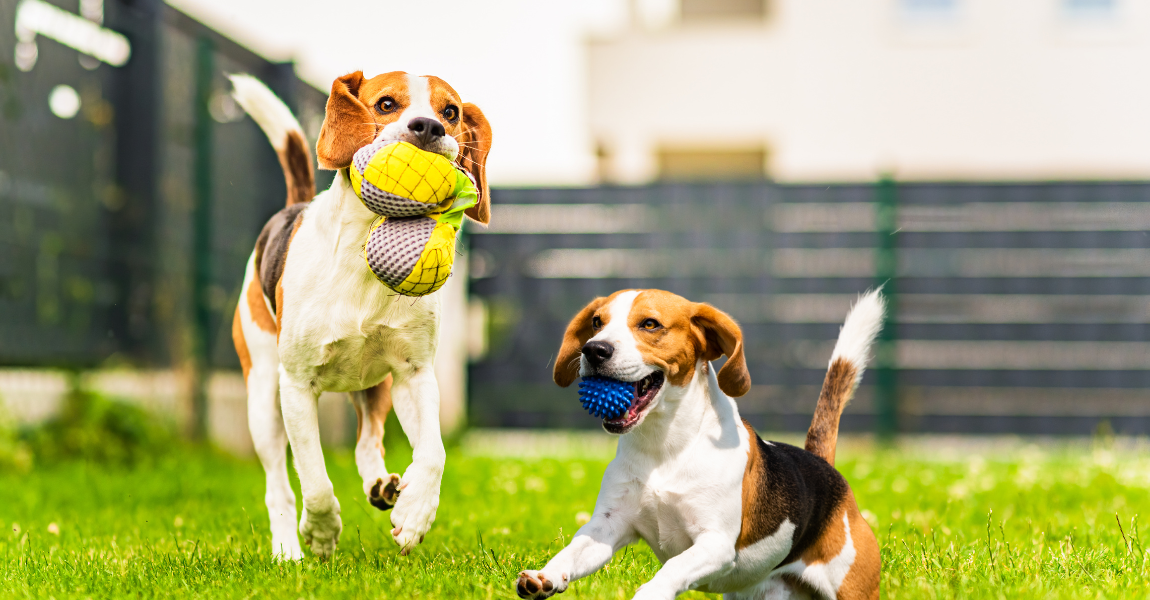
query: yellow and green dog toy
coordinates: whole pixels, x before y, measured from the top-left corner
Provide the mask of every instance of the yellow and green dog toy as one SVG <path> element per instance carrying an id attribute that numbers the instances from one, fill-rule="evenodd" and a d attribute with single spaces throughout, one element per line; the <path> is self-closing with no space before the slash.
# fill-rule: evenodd
<path id="1" fill-rule="evenodd" d="M 465 210 L 478 203 L 478 191 L 472 179 L 444 156 L 422 150 L 406 141 L 370 144 L 355 153 L 350 174 L 353 189 L 369 210 L 381 216 L 371 225 L 369 237 L 364 247 L 364 257 L 370 269 L 381 282 L 399 294 L 416 297 L 431 294 L 440 288 L 451 274 L 455 253 L 455 240 L 462 223 Z"/>

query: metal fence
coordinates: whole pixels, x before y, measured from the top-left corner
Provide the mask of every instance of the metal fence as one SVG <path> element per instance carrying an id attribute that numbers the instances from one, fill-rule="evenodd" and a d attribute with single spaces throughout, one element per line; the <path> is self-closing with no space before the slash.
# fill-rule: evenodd
<path id="1" fill-rule="evenodd" d="M 121 67 L 101 63 L 43 34 L 34 37 L 35 64 L 18 66 L 19 42 L 14 26 L 19 0 L 0 2 L 0 358 L 5 365 L 90 367 L 123 364 L 141 367 L 167 367 L 197 360 L 210 368 L 239 368 L 230 340 L 231 314 L 248 256 L 263 222 L 284 204 L 285 192 L 281 167 L 261 131 L 228 96 L 227 73 L 248 72 L 264 80 L 295 108 L 310 135 L 317 134 L 327 96 L 295 78 L 291 65 L 271 63 L 157 0 L 104 0 L 97 21 L 131 41 L 131 59 Z M 62 84 L 78 91 L 82 109 L 73 119 L 58 118 L 49 109 L 49 93 Z M 51 4 L 75 15 L 76 0 L 50 0 Z"/>
<path id="2" fill-rule="evenodd" d="M 485 232 L 470 231 L 471 293 L 484 301 L 489 317 L 488 354 L 469 368 L 470 423 L 488 426 L 596 426 L 580 409 L 575 392 L 550 382 L 551 364 L 569 318 L 590 299 L 625 288 L 663 288 L 732 313 L 743 326 L 753 389 L 738 405 L 754 426 L 774 430 L 803 430 L 808 426 L 830 351 L 852 299 L 866 289 L 884 283 L 892 313 L 877 362 L 842 420 L 846 430 L 961 432 L 1088 433 L 1107 426 L 1120 433 L 1150 433 L 1150 232 L 1150 183 L 965 184 L 961 183 L 897 184 L 889 181 L 871 185 L 679 184 L 629 188 L 496 190 L 493 226 Z"/>
<path id="3" fill-rule="evenodd" d="M 190 433 L 204 437 L 209 427 L 209 372 L 240 367 L 230 340 L 231 319 L 247 259 L 264 221 L 284 204 L 286 195 L 281 166 L 260 130 L 229 97 L 228 73 L 245 72 L 261 78 L 293 107 L 313 140 L 320 127 L 327 95 L 297 80 L 291 65 L 271 63 L 158 0 L 17 0 L 0 2 L 0 364 L 7 366 L 159 369 L 178 382 Z M 95 60 L 102 53 L 83 46 L 102 36 L 125 40 L 131 49 L 128 61 Z M 71 116 L 49 106 L 60 90 L 79 100 L 79 112 Z M 103 33 L 91 36 L 93 22 Z"/>
<path id="4" fill-rule="evenodd" d="M 1150 183 L 957 184 L 878 184 L 867 185 L 682 184 L 627 188 L 496 190 L 493 228 L 468 227 L 472 294 L 486 305 L 488 353 L 469 368 L 470 422 L 482 426 L 596 426 L 579 408 L 574 393 L 550 383 L 550 364 L 568 319 L 591 298 L 629 287 L 659 287 L 721 307 L 742 322 L 754 387 L 739 406 L 758 428 L 801 430 L 808 424 L 831 345 L 852 298 L 870 286 L 886 284 L 894 325 L 886 329 L 878 363 L 843 420 L 845 430 L 1087 433 L 1106 421 L 1118 433 L 1150 432 L 1150 331 Z M 36 38 L 37 63 L 28 71 L 13 62 L 15 2 L 0 2 L 0 363 L 9 366 L 104 366 L 237 368 L 227 331 L 244 264 L 261 225 L 285 200 L 281 169 L 257 126 L 228 100 L 225 73 L 247 71 L 266 81 L 296 109 L 309 136 L 319 131 L 325 96 L 296 79 L 289 65 L 269 63 L 157 0 L 104 0 L 103 26 L 128 36 L 133 56 L 123 67 L 95 64 L 46 36 Z M 46 98 L 61 83 L 77 89 L 83 108 L 72 120 L 51 115 Z M 48 0 L 66 11 L 76 11 L 76 0 Z"/>

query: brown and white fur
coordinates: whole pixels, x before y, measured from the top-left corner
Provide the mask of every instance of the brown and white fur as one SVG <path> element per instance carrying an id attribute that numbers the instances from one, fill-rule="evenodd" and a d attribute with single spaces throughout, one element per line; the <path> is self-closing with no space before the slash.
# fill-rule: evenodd
<path id="1" fill-rule="evenodd" d="M 288 108 L 260 82 L 248 76 L 232 77 L 236 99 L 264 130 L 281 159 L 288 187 L 287 207 L 272 217 L 262 231 L 248 263 L 233 326 L 233 337 L 247 384 L 249 424 L 257 454 L 265 468 L 273 554 L 279 558 L 300 559 L 303 553 L 296 532 L 296 503 L 287 474 L 285 444 L 290 441 L 302 489 L 304 511 L 297 530 L 316 555 L 327 559 L 334 551 L 342 529 L 340 507 L 325 469 L 317 421 L 317 397 L 323 391 L 349 392 L 358 416 L 356 462 L 369 502 L 381 510 L 391 509 L 392 534 L 404 555 L 421 541 L 435 519 L 445 458 L 439 425 L 439 390 L 433 371 L 440 317 L 439 295 L 414 298 L 397 295 L 375 279 L 361 255 L 374 214 L 365 207 L 351 188 L 348 171 L 355 150 L 376 140 L 406 141 L 449 158 L 474 175 L 480 191 L 480 203 L 465 214 L 483 224 L 489 220 L 489 196 L 484 167 L 491 142 L 491 129 L 479 108 L 463 102 L 452 88 L 436 77 L 389 73 L 367 79 L 358 71 L 334 80 L 317 146 L 319 166 L 339 171 L 329 189 L 315 196 L 311 161 L 300 126 Z M 382 439 L 384 421 L 392 406 L 414 450 L 413 462 L 402 476 L 389 473 L 384 461 Z"/>
<path id="2" fill-rule="evenodd" d="M 542 570 L 522 571 L 515 586 L 521 598 L 546 598 L 604 566 L 617 550 L 642 538 L 664 566 L 634 594 L 637 599 L 670 599 L 689 589 L 724 594 L 727 599 L 819 598 L 878 599 L 880 558 L 876 539 L 860 512 L 847 482 L 833 467 L 840 415 L 863 374 L 869 347 L 882 323 L 883 305 L 877 290 L 862 297 L 850 312 L 835 347 L 804 450 L 789 445 L 762 441 L 740 416 L 734 399 L 750 390 L 740 327 L 722 311 L 658 290 L 627 290 L 591 302 L 569 325 L 554 369 L 554 380 L 564 388 L 578 376 L 598 375 L 636 383 L 636 400 L 625 416 L 603 422 L 609 432 L 621 434 L 616 457 L 607 468 L 592 518 Z M 724 354 L 728 360 L 716 374 L 711 362 Z"/>

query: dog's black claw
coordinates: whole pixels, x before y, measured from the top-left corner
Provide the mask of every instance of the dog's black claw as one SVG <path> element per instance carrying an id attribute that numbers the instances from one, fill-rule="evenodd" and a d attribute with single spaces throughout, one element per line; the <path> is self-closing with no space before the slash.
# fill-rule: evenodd
<path id="1" fill-rule="evenodd" d="M 382 511 L 386 511 L 392 509 L 397 501 L 399 494 L 400 477 L 395 474 L 391 474 L 387 483 L 385 484 L 383 479 L 378 479 L 371 490 L 369 501 L 373 506 Z"/>

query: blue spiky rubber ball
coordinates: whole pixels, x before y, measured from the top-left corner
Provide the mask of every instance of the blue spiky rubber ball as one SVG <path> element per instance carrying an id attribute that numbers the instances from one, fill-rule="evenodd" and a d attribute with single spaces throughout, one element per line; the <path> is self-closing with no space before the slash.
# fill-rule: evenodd
<path id="1" fill-rule="evenodd" d="M 594 376 L 583 377 L 579 385 L 580 400 L 584 409 L 597 418 L 612 420 L 624 415 L 631 406 L 634 399 L 634 384 L 604 377 Z"/>

